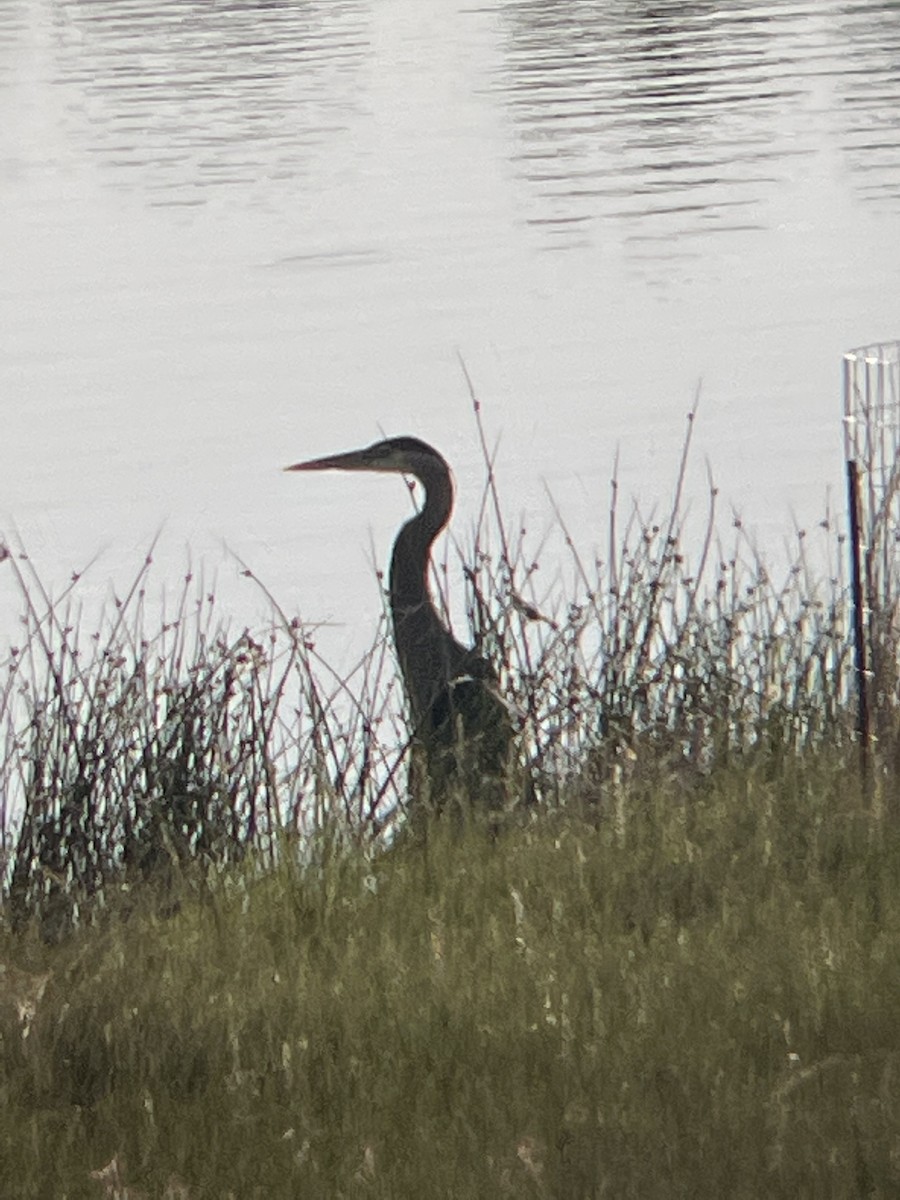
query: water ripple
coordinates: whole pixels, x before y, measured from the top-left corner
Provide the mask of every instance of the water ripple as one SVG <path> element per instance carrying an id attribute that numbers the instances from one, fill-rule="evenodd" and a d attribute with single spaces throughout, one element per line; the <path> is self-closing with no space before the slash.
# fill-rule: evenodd
<path id="1" fill-rule="evenodd" d="M 530 185 L 539 209 L 553 208 L 555 226 L 575 226 L 579 242 L 590 222 L 642 220 L 646 228 L 626 235 L 632 242 L 682 237 L 715 227 L 734 232 L 730 211 L 739 206 L 747 213 L 742 229 L 767 228 L 767 205 L 775 191 L 837 138 L 861 198 L 894 202 L 900 188 L 900 140 L 896 118 L 900 97 L 900 8 L 869 0 L 846 3 L 768 1 L 724 11 L 716 4 L 661 3 L 635 14 L 635 6 L 572 4 L 564 12 L 549 0 L 497 5 L 505 36 L 505 56 L 492 84 L 510 112 L 518 138 L 511 159 L 518 174 Z M 608 202 L 627 193 L 635 202 L 624 206 Z"/>
<path id="2" fill-rule="evenodd" d="M 353 82 L 367 51 L 363 3 L 301 5 L 210 3 L 193 0 L 68 0 L 62 5 L 55 64 L 56 77 L 66 91 L 72 133 L 85 139 L 90 153 L 110 172 L 117 186 L 144 185 L 150 173 L 157 203 L 200 203 L 209 189 L 298 178 L 308 170 L 318 148 L 345 133 L 355 110 Z"/>

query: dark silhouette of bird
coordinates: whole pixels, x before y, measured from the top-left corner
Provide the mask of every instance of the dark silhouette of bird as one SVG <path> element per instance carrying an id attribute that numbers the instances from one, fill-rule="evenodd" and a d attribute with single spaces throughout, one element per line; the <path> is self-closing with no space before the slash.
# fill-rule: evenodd
<path id="1" fill-rule="evenodd" d="M 435 448 L 414 437 L 399 437 L 377 442 L 367 448 L 301 462 L 285 468 L 290 471 L 336 470 L 396 473 L 416 477 L 425 491 L 420 511 L 403 525 L 394 541 L 389 574 L 389 599 L 397 657 L 406 692 L 412 729 L 411 790 L 414 800 L 436 810 L 456 801 L 473 808 L 500 809 L 506 802 L 515 734 L 510 712 L 500 695 L 497 676 L 489 662 L 475 650 L 459 643 L 444 624 L 432 600 L 428 580 L 432 543 L 449 522 L 454 500 L 453 478 L 447 462 Z"/>

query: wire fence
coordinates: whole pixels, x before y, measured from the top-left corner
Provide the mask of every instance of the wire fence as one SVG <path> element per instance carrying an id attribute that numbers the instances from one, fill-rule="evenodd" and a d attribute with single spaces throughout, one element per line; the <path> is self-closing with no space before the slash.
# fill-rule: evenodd
<path id="1" fill-rule="evenodd" d="M 866 346 L 846 353 L 843 358 L 843 418 L 851 547 L 854 642 L 858 705 L 857 728 L 865 772 L 869 769 L 868 757 L 874 739 L 884 739 L 895 723 L 898 694 L 898 659 L 900 599 L 896 545 L 900 542 L 900 341 Z"/>

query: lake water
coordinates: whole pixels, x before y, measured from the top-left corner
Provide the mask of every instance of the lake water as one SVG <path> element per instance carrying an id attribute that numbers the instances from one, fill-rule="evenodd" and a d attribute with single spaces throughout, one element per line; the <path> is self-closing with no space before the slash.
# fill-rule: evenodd
<path id="1" fill-rule="evenodd" d="M 842 505 L 840 357 L 847 348 L 900 335 L 900 5 L 872 0 L 758 0 L 757 4 L 426 0 L 0 0 L 0 404 L 0 527 L 18 533 L 54 590 L 96 553 L 85 595 L 132 575 L 157 529 L 160 582 L 202 561 L 235 620 L 256 620 L 263 603 L 230 556 L 233 551 L 254 567 L 289 612 L 333 622 L 329 652 L 341 656 L 366 639 L 380 606 L 370 558 L 382 564 L 409 501 L 400 482 L 378 477 L 281 475 L 282 464 L 406 432 L 431 440 L 453 461 L 460 492 L 456 529 L 467 536 L 484 476 L 461 357 L 479 396 L 508 511 L 538 537 L 551 521 L 548 486 L 581 548 L 603 545 L 610 472 L 618 450 L 623 493 L 664 504 L 672 488 L 687 411 L 702 388 L 689 495 L 702 507 L 707 456 L 723 493 L 767 546 L 822 514 L 827 491 Z M 3 612 L 14 603 L 6 574 Z"/>

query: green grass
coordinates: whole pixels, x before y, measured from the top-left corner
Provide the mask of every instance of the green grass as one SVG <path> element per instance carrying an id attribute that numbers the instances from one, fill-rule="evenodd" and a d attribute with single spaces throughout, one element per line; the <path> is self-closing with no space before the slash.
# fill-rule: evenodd
<path id="1" fill-rule="evenodd" d="M 402 843 L 376 857 L 323 844 L 315 866 L 295 864 L 285 845 L 276 868 L 244 863 L 184 887 L 174 914 L 159 915 L 148 891 L 51 947 L 29 935 L 7 936 L 1 957 L 32 973 L 53 972 L 26 1033 L 12 1002 L 0 1008 L 4 1068 L 0 1090 L 0 1192 L 19 1197 L 97 1197 L 104 1187 L 89 1176 L 118 1154 L 124 1181 L 159 1197 L 180 1180 L 188 1197 L 609 1197 L 664 1198 L 896 1196 L 900 1190 L 900 841 L 897 830 L 865 808 L 847 763 L 822 751 L 775 770 L 762 756 L 685 782 L 636 767 L 599 809 L 545 813 L 491 841 L 481 830 L 433 829 L 424 844 Z"/>

